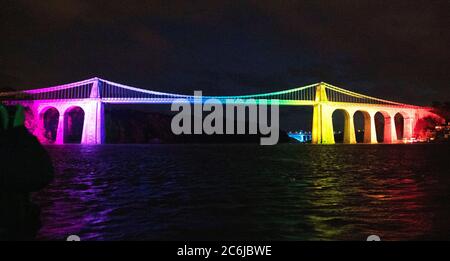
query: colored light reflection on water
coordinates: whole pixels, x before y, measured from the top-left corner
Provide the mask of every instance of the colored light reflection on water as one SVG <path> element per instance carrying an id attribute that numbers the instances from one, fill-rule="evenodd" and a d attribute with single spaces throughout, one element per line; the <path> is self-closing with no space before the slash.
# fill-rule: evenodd
<path id="1" fill-rule="evenodd" d="M 228 239 L 251 240 L 265 239 L 274 240 L 365 240 L 368 235 L 375 234 L 386 240 L 450 239 L 450 177 L 448 170 L 449 144 L 389 145 L 340 145 L 324 146 L 287 144 L 265 147 L 254 145 L 111 145 L 91 146 L 69 145 L 47 147 L 53 159 L 57 173 L 55 181 L 46 189 L 34 195 L 34 199 L 42 206 L 43 227 L 39 234 L 39 239 L 63 239 L 72 234 L 79 235 L 82 240 L 200 240 Z"/>

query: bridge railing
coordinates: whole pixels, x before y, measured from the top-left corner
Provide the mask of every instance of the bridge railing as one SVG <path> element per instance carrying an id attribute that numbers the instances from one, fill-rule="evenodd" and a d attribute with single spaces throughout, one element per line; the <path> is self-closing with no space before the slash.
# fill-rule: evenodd
<path id="1" fill-rule="evenodd" d="M 194 102 L 199 100 L 193 95 L 187 95 L 154 91 L 134 87 L 121 84 L 98 78 L 93 78 L 83 81 L 51 87 L 31 90 L 0 93 L 0 100 L 53 100 L 76 99 L 84 99 L 92 97 L 93 87 L 96 86 L 95 98 L 99 98 L 107 102 L 120 102 L 124 103 L 129 102 L 143 103 L 147 102 L 152 103 L 169 103 L 176 99 L 182 98 Z M 203 96 L 202 100 L 213 98 L 222 101 L 229 99 L 240 99 L 245 100 L 252 99 L 279 100 L 280 104 L 291 105 L 312 105 L 316 100 L 317 91 L 319 87 L 325 89 L 326 98 L 322 93 L 320 99 L 326 99 L 321 101 L 344 103 L 369 104 L 408 107 L 413 107 L 417 108 L 420 107 L 381 99 L 349 91 L 333 85 L 325 83 L 317 83 L 287 90 L 258 94 L 241 95 L 231 96 L 215 96 L 207 95 Z"/>
<path id="2" fill-rule="evenodd" d="M 348 103 L 363 104 L 382 105 L 400 107 L 404 107 L 419 108 L 420 106 L 411 105 L 397 102 L 395 102 L 366 95 L 357 93 L 335 86 L 331 85 L 332 84 L 323 83 L 326 88 L 327 100 L 331 102 Z"/>

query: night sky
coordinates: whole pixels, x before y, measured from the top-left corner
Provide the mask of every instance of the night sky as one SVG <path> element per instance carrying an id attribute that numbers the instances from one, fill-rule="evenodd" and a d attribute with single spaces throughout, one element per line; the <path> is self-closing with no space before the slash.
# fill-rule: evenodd
<path id="1" fill-rule="evenodd" d="M 113 1 L 49 0 L 45 1 L 3 0 L 0 9 L 1 24 L 0 75 L 0 88 L 28 89 L 76 81 L 96 76 L 129 85 L 149 89 L 190 94 L 195 90 L 201 90 L 208 95 L 246 94 L 281 90 L 323 81 L 351 90 L 386 99 L 428 106 L 433 101 L 450 101 L 449 82 L 449 1 L 260 1 Z"/>

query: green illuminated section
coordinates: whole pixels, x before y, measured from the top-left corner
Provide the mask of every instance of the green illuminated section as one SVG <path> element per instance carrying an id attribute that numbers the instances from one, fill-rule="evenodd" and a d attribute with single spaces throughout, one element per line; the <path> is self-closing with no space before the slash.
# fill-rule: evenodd
<path id="1" fill-rule="evenodd" d="M 316 103 L 314 101 L 310 101 L 306 100 L 305 101 L 301 100 L 287 100 L 267 99 L 255 99 L 253 104 L 260 105 L 265 105 L 263 104 L 272 105 L 280 105 L 301 106 L 312 106 Z M 245 105 L 250 104 L 247 100 L 240 100 L 238 99 L 234 100 L 229 98 L 224 100 L 218 100 L 222 103 L 227 104 L 241 104 Z"/>
<path id="2" fill-rule="evenodd" d="M 261 97 L 268 97 L 272 96 L 290 94 L 295 92 L 304 91 L 310 88 L 312 88 L 318 85 L 319 84 L 311 84 L 313 85 L 309 85 L 292 89 L 274 92 L 269 93 L 257 94 L 244 95 L 234 96 L 202 96 L 206 98 L 226 99 L 245 99 Z"/>
<path id="3" fill-rule="evenodd" d="M 1 126 L 0 127 L 4 129 L 6 129 L 8 125 L 8 113 L 4 106 L 0 104 L 0 122 Z"/>

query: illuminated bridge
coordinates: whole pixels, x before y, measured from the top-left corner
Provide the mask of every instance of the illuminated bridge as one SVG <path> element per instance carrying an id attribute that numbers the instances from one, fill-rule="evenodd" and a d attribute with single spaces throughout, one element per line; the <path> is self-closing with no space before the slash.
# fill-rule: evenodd
<path id="1" fill-rule="evenodd" d="M 364 143 L 377 143 L 375 124 L 375 114 L 380 113 L 384 118 L 384 143 L 394 143 L 398 142 L 394 118 L 399 113 L 403 119 L 403 138 L 409 139 L 413 137 L 418 120 L 428 116 L 439 117 L 432 113 L 430 108 L 411 105 L 376 98 L 346 90 L 323 82 L 287 90 L 269 93 L 233 96 L 204 96 L 200 99 L 195 96 L 160 92 L 137 88 L 98 78 L 93 78 L 88 80 L 51 87 L 21 91 L 0 93 L 0 102 L 6 105 L 20 104 L 28 109 L 27 117 L 33 117 L 31 126 L 26 127 L 39 138 L 45 128 L 44 114 L 51 109 L 57 110 L 59 117 L 54 144 L 65 144 L 64 133 L 67 128 L 68 114 L 76 108 L 84 111 L 84 119 L 81 138 L 81 144 L 99 144 L 104 143 L 105 137 L 104 112 L 104 104 L 156 104 L 171 103 L 180 98 L 185 99 L 193 103 L 202 102 L 206 99 L 214 98 L 224 102 L 228 99 L 245 101 L 253 98 L 257 104 L 264 101 L 278 100 L 280 105 L 301 106 L 313 106 L 312 143 L 319 144 L 335 144 L 332 119 L 333 113 L 337 110 L 343 111 L 345 116 L 344 133 L 344 143 L 356 143 L 353 118 L 356 112 L 361 112 L 364 117 Z M 7 113 L 5 108 L 0 105 L 0 113 L 3 124 L 7 125 Z"/>

